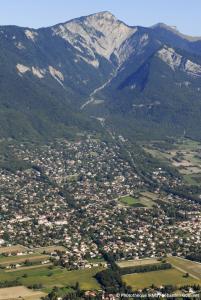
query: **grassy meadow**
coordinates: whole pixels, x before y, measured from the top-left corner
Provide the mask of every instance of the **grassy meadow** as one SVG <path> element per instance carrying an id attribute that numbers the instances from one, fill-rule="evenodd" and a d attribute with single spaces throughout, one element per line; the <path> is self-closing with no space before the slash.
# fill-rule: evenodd
<path id="1" fill-rule="evenodd" d="M 41 267 L 36 268 L 20 270 L 16 270 L 10 271 L 0 270 L 0 281 L 9 281 L 18 280 L 22 284 L 27 287 L 36 284 L 42 284 L 42 291 L 49 291 L 55 286 L 75 286 L 76 282 L 79 282 L 81 289 L 86 290 L 90 289 L 95 290 L 100 288 L 100 287 L 95 278 L 94 279 L 95 274 L 102 270 L 102 268 L 94 268 L 82 270 L 69 271 L 65 269 L 58 267 L 45 267 L 39 266 Z"/>
<path id="2" fill-rule="evenodd" d="M 185 277 L 183 272 L 173 268 L 174 269 L 156 271 L 143 273 L 124 275 L 122 278 L 125 283 L 133 288 L 133 290 L 141 289 L 150 287 L 153 284 L 158 287 L 165 285 L 181 286 L 193 284 L 201 284 L 201 280 L 198 280 L 191 277 Z"/>

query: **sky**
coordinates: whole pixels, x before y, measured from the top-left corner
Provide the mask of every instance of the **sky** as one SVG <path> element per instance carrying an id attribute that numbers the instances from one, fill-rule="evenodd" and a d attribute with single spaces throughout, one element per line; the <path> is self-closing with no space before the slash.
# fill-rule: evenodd
<path id="1" fill-rule="evenodd" d="M 0 0 L 0 25 L 16 25 L 35 28 L 45 27 L 59 23 L 78 17 L 102 11 L 109 11 L 115 15 L 119 19 L 130 25 L 152 26 L 157 23 L 162 22 L 172 26 L 177 26 L 180 32 L 190 35 L 197 36 L 201 36 L 201 0 Z"/>

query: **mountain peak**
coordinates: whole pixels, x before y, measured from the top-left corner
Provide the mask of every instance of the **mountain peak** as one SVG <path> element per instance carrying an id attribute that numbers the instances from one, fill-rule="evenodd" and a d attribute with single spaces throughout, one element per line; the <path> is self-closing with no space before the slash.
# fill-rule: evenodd
<path id="1" fill-rule="evenodd" d="M 117 19 L 111 12 L 107 11 L 102 11 L 88 16 L 88 17 L 92 17 L 92 16 L 100 18 L 107 19 L 112 20 L 110 19 L 117 20 Z"/>
<path id="2" fill-rule="evenodd" d="M 112 54 L 116 55 L 119 62 L 118 50 L 123 43 L 133 34 L 136 32 L 136 28 L 127 26 L 127 25 L 120 21 L 111 13 L 107 11 L 97 13 L 72 20 L 64 24 L 60 24 L 52 28 L 55 35 L 59 36 L 64 39 L 72 45 L 79 53 L 79 58 L 86 61 L 91 64 L 95 67 L 99 67 L 99 62 L 97 56 L 97 54 L 109 60 Z"/>
<path id="3" fill-rule="evenodd" d="M 101 24 L 105 23 L 110 24 L 122 23 L 110 12 L 108 11 L 103 11 L 101 12 L 100 12 L 83 17 L 82 17 L 76 20 L 86 23 L 87 22 L 88 22 L 92 24 L 92 25 L 96 23 Z"/>

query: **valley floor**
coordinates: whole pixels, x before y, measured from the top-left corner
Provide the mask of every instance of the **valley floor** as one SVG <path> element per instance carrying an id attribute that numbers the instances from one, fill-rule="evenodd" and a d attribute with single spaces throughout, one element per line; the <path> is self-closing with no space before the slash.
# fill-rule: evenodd
<path id="1" fill-rule="evenodd" d="M 65 287 L 73 285 L 78 281 L 83 290 L 99 290 L 100 286 L 94 277 L 98 271 L 109 267 L 108 262 L 103 259 L 103 252 L 108 253 L 123 264 L 135 262 L 148 257 L 153 261 L 158 257 L 168 256 L 174 269 L 154 272 L 155 278 L 153 283 L 158 284 L 160 278 L 157 274 L 161 273 L 161 284 L 172 284 L 171 278 L 178 285 L 200 283 L 199 271 L 193 271 L 189 262 L 188 267 L 182 265 L 182 260 L 175 262 L 173 256 L 186 257 L 190 256 L 196 259 L 201 249 L 200 237 L 201 233 L 201 204 L 198 197 L 199 193 L 199 185 L 194 186 L 195 195 L 190 199 L 170 191 L 185 188 L 179 166 L 179 173 L 170 168 L 175 159 L 182 161 L 192 159 L 198 161 L 200 153 L 199 146 L 196 142 L 176 145 L 172 145 L 174 149 L 164 150 L 155 143 L 144 145 L 145 150 L 153 155 L 160 153 L 160 158 L 155 161 L 124 139 L 114 136 L 114 140 L 108 142 L 100 140 L 95 136 L 88 135 L 73 141 L 67 140 L 58 140 L 46 145 L 24 143 L 18 144 L 8 143 L 6 151 L 0 153 L 0 196 L 1 212 L 0 229 L 1 233 L 0 262 L 0 282 L 4 285 L 5 281 L 12 282 L 17 280 L 20 285 L 30 286 L 39 284 L 41 292 L 49 292 L 56 283 Z M 145 278 L 144 284 L 149 286 L 152 274 L 141 274 L 125 275 L 124 279 L 134 287 L 143 288 L 137 282 Z M 184 271 L 190 274 L 189 278 L 185 278 L 180 274 Z M 164 163 L 165 158 L 168 162 L 167 167 Z M 190 168 L 186 166 L 185 172 Z"/>

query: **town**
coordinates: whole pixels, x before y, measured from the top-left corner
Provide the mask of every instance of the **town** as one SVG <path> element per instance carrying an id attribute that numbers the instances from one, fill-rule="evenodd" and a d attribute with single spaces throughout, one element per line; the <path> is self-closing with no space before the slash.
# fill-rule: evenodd
<path id="1" fill-rule="evenodd" d="M 34 248 L 52 246 L 63 246 L 65 251 L 53 251 L 51 259 L 55 264 L 59 264 L 70 270 L 88 268 L 94 266 L 89 262 L 103 257 L 100 248 L 114 256 L 115 260 L 119 260 L 161 257 L 174 255 L 184 257 L 192 253 L 201 253 L 201 204 L 175 195 L 165 193 L 158 188 L 150 190 L 150 185 L 141 178 L 131 162 L 123 157 L 120 144 L 103 142 L 92 136 L 88 135 L 86 138 L 74 141 L 58 140 L 47 145 L 32 145 L 24 143 L 9 146 L 9 150 L 16 161 L 22 163 L 16 169 L 2 168 L 0 172 L 0 201 L 1 207 L 0 242 L 2 247 L 17 245 L 21 245 L 29 249 L 27 253 L 31 253 Z M 168 182 L 170 186 L 181 185 L 180 179 L 170 178 L 162 168 L 156 168 L 152 173 L 152 177 L 159 183 Z M 126 202 L 126 198 L 130 198 L 131 202 Z M 135 200 L 135 204 L 131 201 Z"/>

